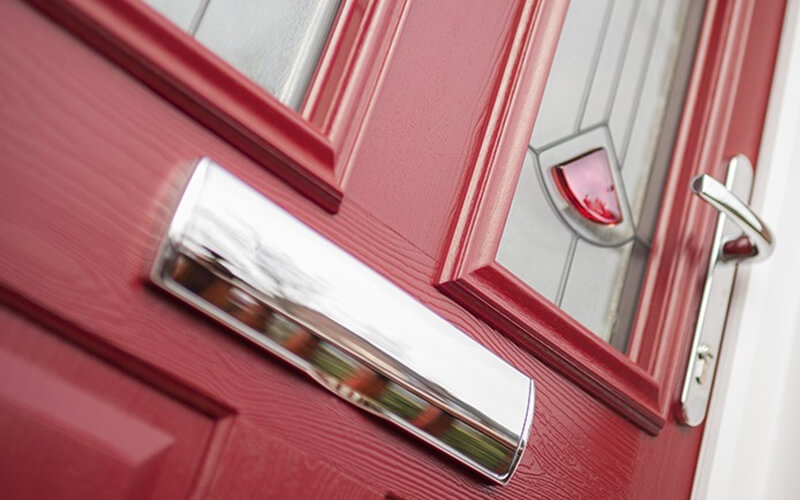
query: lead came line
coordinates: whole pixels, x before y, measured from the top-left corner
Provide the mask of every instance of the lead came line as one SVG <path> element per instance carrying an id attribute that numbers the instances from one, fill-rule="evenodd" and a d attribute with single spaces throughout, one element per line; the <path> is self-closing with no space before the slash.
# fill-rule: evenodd
<path id="1" fill-rule="evenodd" d="M 574 260 L 574 256 L 579 239 L 577 236 L 573 235 L 567 251 L 567 257 L 559 284 L 555 302 L 557 306 L 561 307 L 572 264 Z"/>
<path id="2" fill-rule="evenodd" d="M 638 111 L 639 106 L 647 77 L 652 55 L 658 36 L 661 20 L 664 9 L 664 3 L 660 2 L 657 14 L 654 19 L 652 29 L 653 32 L 648 43 L 647 55 L 645 59 L 646 62 L 640 77 L 640 81 L 638 82 L 636 95 L 632 109 L 632 118 L 629 119 L 625 135 L 623 140 L 623 144 L 620 149 L 622 153 L 619 159 L 619 167 L 621 171 L 624 166 L 630 139 Z"/>
<path id="3" fill-rule="evenodd" d="M 586 109 L 591 92 L 601 56 L 605 45 L 607 35 L 614 4 L 614 0 L 609 0 L 604 17 L 602 26 L 593 58 L 592 66 L 584 90 L 574 129 L 576 133 L 580 130 L 581 125 L 583 121 Z"/>
<path id="4" fill-rule="evenodd" d="M 200 25 L 209 5 L 210 0 L 201 0 L 195 13 L 188 29 L 188 33 L 194 37 Z"/>
<path id="5" fill-rule="evenodd" d="M 622 75 L 625 60 L 629 51 L 633 33 L 641 2 L 636 2 L 631 16 L 631 20 L 628 27 L 624 42 L 621 48 L 621 52 L 617 61 L 617 66 L 615 70 L 615 76 L 611 86 L 612 91 L 604 114 L 604 123 L 608 122 L 616 100 L 617 92 Z"/>

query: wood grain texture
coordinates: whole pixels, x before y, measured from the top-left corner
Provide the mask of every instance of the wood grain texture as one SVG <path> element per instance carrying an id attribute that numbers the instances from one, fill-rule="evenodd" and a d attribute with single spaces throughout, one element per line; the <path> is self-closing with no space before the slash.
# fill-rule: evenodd
<path id="1" fill-rule="evenodd" d="M 439 266 L 437 259 L 480 119 L 493 93 L 487 86 L 510 36 L 510 19 L 520 10 L 517 2 L 503 3 L 411 2 L 367 125 L 363 130 L 339 214 L 332 216 L 259 166 L 256 162 L 166 102 L 163 98 L 34 9 L 16 0 L 0 4 L 0 155 L 3 159 L 0 189 L 0 279 L 4 300 L 28 304 L 31 311 L 74 326 L 65 333 L 78 345 L 97 345 L 160 371 L 150 382 L 183 387 L 236 413 L 229 439 L 215 447 L 221 467 L 199 473 L 210 498 L 247 498 L 253 492 L 299 494 L 329 485 L 326 496 L 421 498 L 687 498 L 702 430 L 679 428 L 670 417 L 657 439 L 648 435 L 434 288 Z M 506 487 L 492 486 L 425 446 L 330 395 L 284 365 L 148 286 L 142 276 L 188 162 L 206 154 L 403 288 L 452 323 L 536 380 L 537 402 L 531 441 L 515 478 Z"/>
<path id="2" fill-rule="evenodd" d="M 495 83 L 503 68 L 498 63 L 513 40 L 517 20 L 524 4 L 565 3 L 561 0 L 554 2 L 503 1 L 494 3 L 453 0 L 410 2 L 401 33 L 392 49 L 390 64 L 386 69 L 345 185 L 347 197 L 368 210 L 386 225 L 412 242 L 431 257 L 438 258 L 450 223 L 450 215 L 454 211 L 467 166 L 466 159 L 473 155 L 487 122 L 496 89 Z"/>
<path id="3" fill-rule="evenodd" d="M 220 485 L 209 498 L 231 499 L 231 484 L 242 483 L 249 484 L 247 489 L 237 490 L 236 498 L 243 499 L 321 499 L 342 500 L 375 499 L 381 498 L 381 491 L 367 486 L 360 481 L 341 472 L 322 457 L 321 450 L 312 447 L 299 448 L 288 444 L 269 429 L 250 421 L 245 421 L 235 427 L 230 440 L 240 443 L 235 453 L 222 463 L 215 481 Z"/>

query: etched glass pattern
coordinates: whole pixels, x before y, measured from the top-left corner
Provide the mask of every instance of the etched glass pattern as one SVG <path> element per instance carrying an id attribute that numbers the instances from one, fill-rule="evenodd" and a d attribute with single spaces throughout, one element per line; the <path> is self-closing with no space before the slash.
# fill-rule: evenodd
<path id="1" fill-rule="evenodd" d="M 665 176 L 683 100 L 704 5 L 690 0 L 572 0 L 569 6 L 497 256 L 498 262 L 606 341 L 624 352 L 635 311 Z M 582 158 L 606 162 L 612 178 L 587 178 L 576 166 Z M 569 191 L 580 180 L 585 186 L 606 185 L 607 193 L 596 192 L 590 200 Z M 602 217 L 590 202 L 605 199 L 603 210 L 614 208 L 614 217 Z M 566 173 L 572 173 L 572 184 L 567 183 Z M 597 167 L 594 175 L 604 172 Z"/>

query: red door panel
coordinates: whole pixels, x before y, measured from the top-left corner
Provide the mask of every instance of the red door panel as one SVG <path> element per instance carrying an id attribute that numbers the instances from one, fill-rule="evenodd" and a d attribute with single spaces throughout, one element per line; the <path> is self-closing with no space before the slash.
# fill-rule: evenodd
<path id="1" fill-rule="evenodd" d="M 202 473 L 216 458 L 208 453 L 226 427 L 219 424 L 220 415 L 211 415 L 179 400 L 63 339 L 62 333 L 41 326 L 23 314 L 2 307 L 0 315 L 4 330 L 0 340 L 0 436 L 4 450 L 0 457 L 0 473 L 5 499 L 39 498 L 104 499 L 184 498 L 193 493 L 199 493 L 203 485 Z"/>
<path id="2" fill-rule="evenodd" d="M 569 363 L 556 362 L 508 333 L 518 326 L 473 313 L 437 289 L 453 228 L 458 226 L 464 199 L 488 191 L 511 192 L 522 158 L 508 148 L 529 138 L 538 96 L 515 94 L 518 84 L 541 91 L 566 3 L 554 1 L 461 2 L 410 1 L 395 20 L 399 29 L 386 50 L 386 59 L 371 77 L 377 82 L 374 96 L 362 102 L 364 121 L 348 132 L 346 165 L 336 165 L 341 198 L 321 202 L 276 169 L 265 169 L 260 157 L 177 102 L 163 87 L 150 86 L 95 48 L 69 21 L 57 21 L 22 0 L 0 2 L 0 280 L 0 352 L 0 370 L 34 390 L 22 393 L 0 381 L 3 441 L 18 447 L 0 449 L 0 464 L 13 464 L 19 493 L 56 491 L 63 497 L 166 498 L 688 498 L 703 428 L 680 427 L 669 412 L 658 435 L 652 436 L 589 391 L 590 377 L 578 384 Z M 494 486 L 420 443 L 326 393 L 283 364 L 149 286 L 145 274 L 166 213 L 172 208 L 190 162 L 207 155 L 364 262 L 536 381 L 537 399 L 531 441 L 516 475 L 507 486 Z M 779 32 L 778 26 L 756 42 L 747 42 L 744 65 L 756 67 L 731 101 L 734 116 L 764 109 Z M 779 19 L 784 6 L 776 1 L 752 16 Z M 760 129 L 741 134 L 742 150 L 757 148 Z M 497 161 L 510 166 L 487 169 L 486 177 L 474 175 L 475 167 Z M 62 399 L 39 397 L 48 390 L 70 395 L 71 408 Z M 502 206 L 485 220 L 501 225 L 507 214 Z M 88 412 L 106 427 L 87 426 L 81 412 Z M 47 474 L 44 463 L 75 467 Z M 674 398 L 677 388 L 666 387 L 660 398 Z M 36 415 L 59 414 L 52 425 Z M 50 447 L 51 455 L 36 454 L 36 447 Z M 114 453 L 103 453 L 91 443 L 101 443 Z M 523 120 L 527 131 L 508 126 Z"/>

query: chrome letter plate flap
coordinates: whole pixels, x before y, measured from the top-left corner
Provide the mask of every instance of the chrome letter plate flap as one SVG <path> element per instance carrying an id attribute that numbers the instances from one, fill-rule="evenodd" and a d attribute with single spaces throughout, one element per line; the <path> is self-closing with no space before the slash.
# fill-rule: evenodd
<path id="1" fill-rule="evenodd" d="M 203 158 L 197 166 L 185 190 L 158 251 L 151 273 L 152 282 L 308 374 L 311 378 L 345 400 L 404 429 L 498 483 L 507 483 L 519 463 L 531 429 L 534 400 L 534 382 L 447 322 L 392 283 L 327 240 L 212 161 Z"/>

